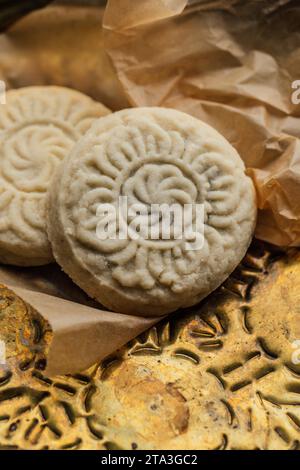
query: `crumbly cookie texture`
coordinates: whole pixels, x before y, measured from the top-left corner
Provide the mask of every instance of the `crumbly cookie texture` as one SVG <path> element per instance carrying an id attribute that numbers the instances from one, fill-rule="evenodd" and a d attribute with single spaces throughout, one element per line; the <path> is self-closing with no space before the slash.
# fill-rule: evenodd
<path id="1" fill-rule="evenodd" d="M 236 151 L 217 131 L 197 119 L 176 110 L 160 108 L 139 108 L 120 111 L 96 121 L 89 131 L 76 145 L 69 156 L 58 169 L 48 193 L 47 229 L 55 258 L 69 276 L 87 293 L 111 310 L 132 314 L 147 315 L 160 315 L 195 304 L 219 286 L 235 268 L 243 257 L 251 241 L 256 221 L 256 200 L 252 180 L 245 175 L 244 164 Z M 201 249 L 187 250 L 185 238 L 168 240 L 130 237 L 130 232 L 125 239 L 102 239 L 98 236 L 99 210 L 105 204 L 116 204 L 120 196 L 127 196 L 129 204 L 142 203 L 149 207 L 153 204 L 202 204 L 204 208 L 204 244 Z M 121 229 L 121 222 L 122 217 L 117 220 L 117 234 Z"/>
<path id="2" fill-rule="evenodd" d="M 47 264 L 54 261 L 51 248 L 46 232 L 46 221 L 45 206 L 46 192 L 51 182 L 56 167 L 71 150 L 74 145 L 89 128 L 93 120 L 109 113 L 108 109 L 79 92 L 67 88 L 51 86 L 43 87 L 29 87 L 8 91 L 6 95 L 6 104 L 0 105 L 0 262 L 22 266 L 31 266 Z"/>

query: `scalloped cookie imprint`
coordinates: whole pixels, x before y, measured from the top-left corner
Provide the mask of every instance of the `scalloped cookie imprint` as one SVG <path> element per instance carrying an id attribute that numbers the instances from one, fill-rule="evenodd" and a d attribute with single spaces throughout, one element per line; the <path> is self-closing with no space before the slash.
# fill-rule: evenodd
<path id="1" fill-rule="evenodd" d="M 46 264 L 54 260 L 46 232 L 45 195 L 54 173 L 58 165 L 70 151 L 79 138 L 88 130 L 94 119 L 110 113 L 103 105 L 76 91 L 60 87 L 30 87 L 21 89 L 8 91 L 5 105 L 0 106 L 0 262 L 25 266 Z"/>
<path id="2" fill-rule="evenodd" d="M 123 312 L 156 315 L 167 313 L 181 307 L 193 305 L 220 285 L 234 269 L 243 257 L 252 238 L 256 219 L 256 204 L 253 184 L 244 171 L 244 164 L 235 150 L 220 134 L 199 120 L 178 111 L 160 108 L 140 108 L 122 111 L 98 120 L 87 135 L 77 144 L 56 174 L 54 184 L 49 193 L 48 232 L 56 259 L 73 280 L 89 294 L 110 309 Z M 117 208 L 120 197 L 126 197 L 128 208 L 140 203 L 150 209 L 151 205 L 176 204 L 183 208 L 185 204 L 201 204 L 204 209 L 204 244 L 201 249 L 191 250 L 186 248 L 187 237 L 162 238 L 161 234 L 156 238 L 140 236 L 135 238 L 128 229 L 126 238 L 119 236 L 125 224 L 130 225 L 130 217 L 124 218 L 122 211 L 118 213 L 115 225 L 116 238 L 102 239 L 97 234 L 97 228 L 102 216 L 98 209 L 108 203 Z M 148 230 L 156 222 L 145 214 Z"/>

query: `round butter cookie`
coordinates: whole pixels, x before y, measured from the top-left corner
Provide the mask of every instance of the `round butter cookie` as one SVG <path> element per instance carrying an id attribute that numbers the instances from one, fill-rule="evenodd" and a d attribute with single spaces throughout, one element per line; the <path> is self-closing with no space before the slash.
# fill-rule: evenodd
<path id="1" fill-rule="evenodd" d="M 111 310 L 130 314 L 149 315 L 160 315 L 195 304 L 219 286 L 235 268 L 244 256 L 252 238 L 256 219 L 256 206 L 255 191 L 251 179 L 245 175 L 244 164 L 235 149 L 215 130 L 201 121 L 176 110 L 152 107 L 123 110 L 95 121 L 89 132 L 77 143 L 69 156 L 57 170 L 47 198 L 47 230 L 55 258 L 67 274 L 87 293 Z M 168 226 L 162 213 L 174 205 L 184 221 L 183 226 L 194 230 L 179 230 L 178 216 L 171 212 L 169 219 L 169 235 L 160 222 Z M 184 207 L 192 208 L 185 221 Z M 136 221 L 139 207 L 140 225 Z M 115 214 L 108 209 L 116 208 Z M 127 200 L 127 209 L 123 202 Z"/>
<path id="2" fill-rule="evenodd" d="M 6 95 L 6 104 L 0 105 L 0 262 L 23 266 L 43 265 L 54 261 L 50 245 L 46 232 L 45 199 L 47 189 L 57 166 L 70 151 L 79 138 L 88 130 L 93 120 L 109 113 L 108 109 L 77 91 L 61 87 L 48 86 L 46 87 L 29 87 L 8 91 Z"/>

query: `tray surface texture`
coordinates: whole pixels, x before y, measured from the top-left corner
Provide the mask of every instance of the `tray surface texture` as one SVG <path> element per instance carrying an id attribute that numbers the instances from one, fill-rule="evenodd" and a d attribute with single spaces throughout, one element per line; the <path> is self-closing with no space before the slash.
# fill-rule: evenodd
<path id="1" fill-rule="evenodd" d="M 0 449 L 246 449 L 300 449 L 300 251 L 294 250 L 285 253 L 255 241 L 241 264 L 224 285 L 197 307 L 176 313 L 95 366 L 81 374 L 48 378 L 44 375 L 45 357 L 52 333 L 40 316 L 4 286 L 0 286 L 0 339 L 6 343 L 7 363 L 0 366 Z"/>

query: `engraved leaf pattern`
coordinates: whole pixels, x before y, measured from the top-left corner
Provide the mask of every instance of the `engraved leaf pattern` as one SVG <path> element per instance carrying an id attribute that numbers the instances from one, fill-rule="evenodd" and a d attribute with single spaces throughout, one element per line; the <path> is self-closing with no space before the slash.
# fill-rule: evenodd
<path id="1" fill-rule="evenodd" d="M 255 242 L 239 267 L 217 292 L 200 305 L 173 315 L 84 373 L 71 376 L 48 378 L 43 373 L 43 341 L 48 329 L 41 324 L 37 333 L 37 319 L 21 337 L 27 338 L 23 351 L 9 358 L 9 368 L 1 368 L 0 385 L 0 443 L 2 448 L 29 448 L 128 449 L 132 448 L 165 449 L 299 449 L 300 435 L 300 368 L 291 361 L 293 349 L 290 343 L 296 333 L 298 300 L 294 295 L 292 309 L 288 298 L 282 298 L 282 286 L 287 286 L 292 296 L 299 287 L 300 263 L 299 251 L 293 250 L 286 254 Z M 19 300 L 8 291 L 1 289 L 1 331 L 8 335 L 18 322 L 8 323 L 18 306 L 23 308 Z M 32 316 L 30 310 L 22 313 L 21 325 L 26 325 Z M 271 304 L 266 310 L 269 296 Z"/>

